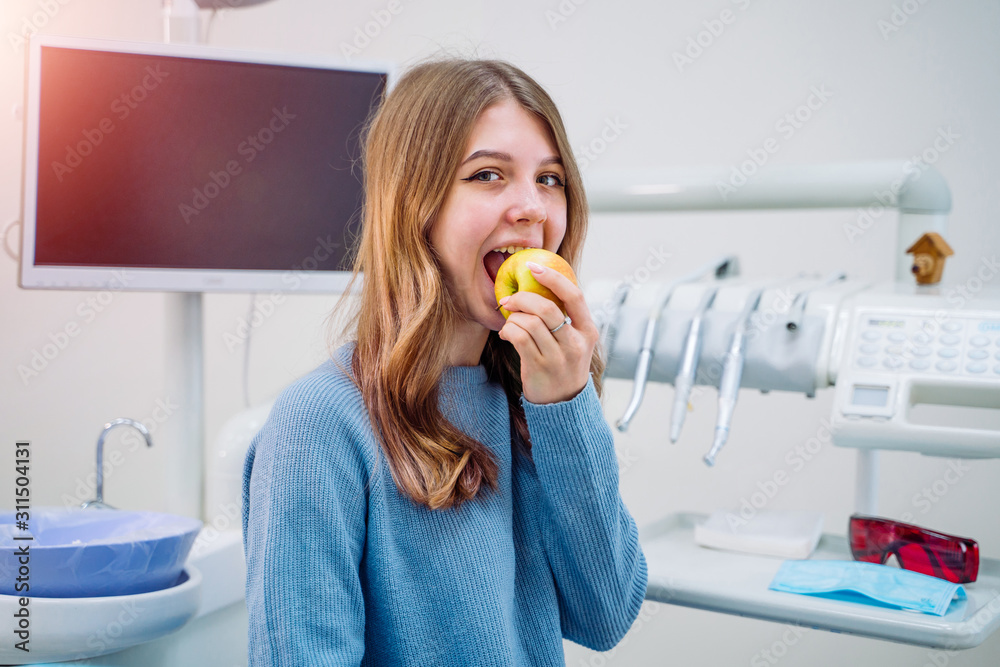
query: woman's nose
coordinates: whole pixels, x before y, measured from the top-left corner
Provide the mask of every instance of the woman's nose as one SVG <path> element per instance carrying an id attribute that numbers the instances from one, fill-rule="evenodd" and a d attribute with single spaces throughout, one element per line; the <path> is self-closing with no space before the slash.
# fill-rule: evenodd
<path id="1" fill-rule="evenodd" d="M 545 205 L 539 192 L 537 183 L 533 181 L 529 183 L 521 183 L 512 189 L 512 200 L 508 210 L 508 221 L 513 224 L 532 224 L 542 222 L 546 217 Z"/>

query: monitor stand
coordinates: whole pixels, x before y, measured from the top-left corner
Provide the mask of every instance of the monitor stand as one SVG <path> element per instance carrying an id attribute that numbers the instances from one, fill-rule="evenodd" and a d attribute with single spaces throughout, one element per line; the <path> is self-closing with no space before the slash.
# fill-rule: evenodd
<path id="1" fill-rule="evenodd" d="M 157 437 L 158 441 L 177 448 L 176 455 L 170 456 L 169 489 L 178 495 L 170 498 L 171 511 L 205 520 L 203 494 L 205 462 L 204 403 L 203 294 L 199 293 L 166 293 L 165 298 L 165 402 L 179 407 L 162 423 L 162 437 Z"/>

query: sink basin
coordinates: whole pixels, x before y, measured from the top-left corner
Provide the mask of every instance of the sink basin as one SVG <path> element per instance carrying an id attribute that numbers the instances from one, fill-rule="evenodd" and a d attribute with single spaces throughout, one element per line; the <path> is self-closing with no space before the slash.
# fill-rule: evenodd
<path id="1" fill-rule="evenodd" d="M 203 578 L 196 568 L 187 565 L 174 586 L 153 592 L 130 595 L 83 598 L 32 598 L 28 606 L 28 653 L 14 646 L 23 639 L 8 630 L 6 638 L 0 644 L 0 665 L 21 665 L 78 660 L 112 653 L 166 636 L 184 626 L 198 612 Z M 11 620 L 22 609 L 18 597 L 0 594 L 0 617 Z"/>
<path id="2" fill-rule="evenodd" d="M 28 595 L 32 598 L 84 598 L 132 595 L 165 589 L 178 583 L 189 551 L 202 524 L 200 520 L 170 514 L 99 509 L 32 508 L 29 512 L 28 531 L 22 530 L 15 524 L 15 512 L 0 513 L 0 595 Z M 18 549 L 28 544 L 28 590 L 17 590 Z M 15 540 L 31 534 L 32 540 Z"/>

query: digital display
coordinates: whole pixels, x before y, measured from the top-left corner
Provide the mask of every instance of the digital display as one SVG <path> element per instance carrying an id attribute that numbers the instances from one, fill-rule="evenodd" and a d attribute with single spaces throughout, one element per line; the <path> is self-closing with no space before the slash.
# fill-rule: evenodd
<path id="1" fill-rule="evenodd" d="M 868 319 L 868 326 L 879 327 L 902 328 L 905 326 L 905 321 L 901 320 L 877 319 Z"/>
<path id="2" fill-rule="evenodd" d="M 383 73 L 51 47 L 42 48 L 35 244 L 33 261 L 36 266 L 121 267 L 172 269 L 287 271 L 298 269 L 332 271 L 350 269 L 345 259 L 358 228 L 362 191 L 359 142 L 363 126 L 387 83 Z"/>
<path id="3" fill-rule="evenodd" d="M 853 405 L 863 406 L 886 407 L 888 400 L 889 388 L 884 386 L 863 386 L 857 385 L 853 387 L 852 400 Z"/>

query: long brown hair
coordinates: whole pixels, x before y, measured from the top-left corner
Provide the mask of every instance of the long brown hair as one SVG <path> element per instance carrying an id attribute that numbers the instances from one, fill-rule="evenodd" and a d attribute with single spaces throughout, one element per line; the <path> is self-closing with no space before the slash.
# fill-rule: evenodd
<path id="1" fill-rule="evenodd" d="M 354 262 L 351 286 L 363 274 L 357 309 L 348 325 L 356 325 L 356 344 L 350 368 L 399 491 L 429 509 L 456 507 L 475 496 L 483 485 L 496 489 L 499 466 L 491 450 L 450 423 L 439 409 L 439 382 L 448 364 L 447 338 L 461 318 L 429 239 L 430 228 L 445 199 L 476 119 L 487 107 L 511 99 L 546 123 L 561 156 L 566 176 L 567 228 L 558 253 L 576 268 L 581 253 L 587 225 L 587 207 L 581 177 L 556 105 L 540 86 L 520 69 L 501 61 L 451 58 L 422 63 L 410 69 L 390 92 L 367 127 L 362 150 L 365 190 L 361 236 Z M 491 331 L 481 359 L 490 379 L 500 383 L 506 393 L 516 451 L 530 457 L 530 440 L 520 399 L 521 387 L 519 357 L 513 346 Z M 597 349 L 590 366 L 598 393 L 604 364 Z"/>

